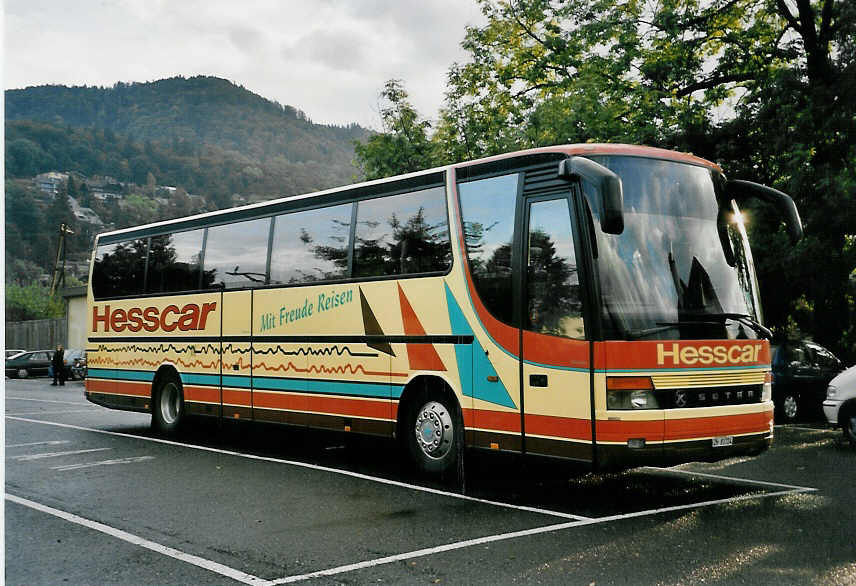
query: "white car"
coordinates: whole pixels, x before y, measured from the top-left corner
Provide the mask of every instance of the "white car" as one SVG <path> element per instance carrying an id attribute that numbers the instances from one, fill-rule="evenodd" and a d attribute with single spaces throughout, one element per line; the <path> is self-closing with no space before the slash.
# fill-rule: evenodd
<path id="1" fill-rule="evenodd" d="M 831 380 L 827 390 L 826 399 L 823 403 L 823 408 L 826 418 L 832 425 L 841 427 L 845 437 L 855 449 L 856 447 L 856 365 L 844 371 Z"/>

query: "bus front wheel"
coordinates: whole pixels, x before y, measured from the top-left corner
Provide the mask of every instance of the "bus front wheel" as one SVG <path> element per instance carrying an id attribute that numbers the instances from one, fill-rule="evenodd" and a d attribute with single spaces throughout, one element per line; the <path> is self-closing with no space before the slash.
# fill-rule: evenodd
<path id="1" fill-rule="evenodd" d="M 410 455 L 417 466 L 422 472 L 433 474 L 445 473 L 455 465 L 459 456 L 459 451 L 462 446 L 463 428 L 456 411 L 448 398 L 439 393 L 428 393 L 424 396 L 413 402 L 405 428 L 405 435 Z"/>
<path id="2" fill-rule="evenodd" d="M 152 425 L 158 432 L 169 435 L 176 434 L 183 420 L 184 410 L 183 392 L 180 380 L 174 375 L 169 375 L 161 379 L 154 393 L 152 415 Z"/>

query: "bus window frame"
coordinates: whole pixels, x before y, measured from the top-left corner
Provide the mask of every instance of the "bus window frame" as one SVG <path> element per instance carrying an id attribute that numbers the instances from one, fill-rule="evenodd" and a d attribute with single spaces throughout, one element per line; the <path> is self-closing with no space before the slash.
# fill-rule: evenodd
<path id="1" fill-rule="evenodd" d="M 323 196 L 336 196 L 327 198 L 322 202 L 314 198 L 278 202 L 257 208 L 258 213 L 253 215 L 238 214 L 215 216 L 218 221 L 205 222 L 205 218 L 199 218 L 197 223 L 190 223 L 191 219 L 179 219 L 122 234 L 109 233 L 97 236 L 94 243 L 94 251 L 100 245 L 127 242 L 143 238 L 150 244 L 151 237 L 204 229 L 200 260 L 201 266 L 198 289 L 173 292 L 145 292 L 129 295 L 96 297 L 93 291 L 93 300 L 97 302 L 128 299 L 200 294 L 220 291 L 220 287 L 202 288 L 205 257 L 209 228 L 265 218 L 271 218 L 268 241 L 266 265 L 270 266 L 272 250 L 272 231 L 276 216 L 315 209 L 322 209 L 344 204 L 352 205 L 348 247 L 348 275 L 342 278 L 291 284 L 269 283 L 228 289 L 228 292 L 356 283 L 447 276 L 455 269 L 453 227 L 451 221 L 450 193 L 447 183 L 447 172 L 444 170 L 411 178 L 415 180 L 436 177 L 441 178 L 404 187 L 400 181 L 394 184 L 382 183 L 372 186 L 334 192 Z M 427 272 L 354 278 L 353 273 L 354 237 L 356 228 L 355 219 L 359 201 L 378 199 L 422 191 L 432 188 L 442 188 L 449 252 L 449 264 L 445 270 Z M 168 230 L 173 225 L 183 226 L 181 230 Z M 147 277 L 148 259 L 148 244 L 147 247 L 145 281 Z M 305 204 L 279 209 L 290 203 Z M 94 262 L 91 266 L 94 271 Z"/>

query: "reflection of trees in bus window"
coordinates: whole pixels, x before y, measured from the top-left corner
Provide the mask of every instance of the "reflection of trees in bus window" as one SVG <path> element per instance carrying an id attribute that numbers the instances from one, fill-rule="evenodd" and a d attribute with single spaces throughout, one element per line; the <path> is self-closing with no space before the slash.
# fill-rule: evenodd
<path id="1" fill-rule="evenodd" d="M 190 231 L 156 236 L 151 237 L 151 249 L 149 257 L 147 281 L 147 291 L 152 293 L 189 291 L 200 289 L 200 264 L 204 229 Z M 213 275 L 206 271 L 203 286 L 208 285 L 213 281 Z"/>
<path id="2" fill-rule="evenodd" d="M 452 252 L 450 243 L 445 191 L 441 186 L 416 192 L 362 201 L 357 204 L 357 227 L 354 246 L 354 276 L 364 277 L 426 273 L 446 270 L 451 262 Z"/>
<path id="3" fill-rule="evenodd" d="M 511 246 L 514 230 L 515 203 L 517 194 L 519 173 L 458 184 L 463 221 L 468 262 L 475 287 L 481 300 L 492 315 L 506 323 L 514 325 L 514 318 L 512 294 L 512 267 Z"/>
<path id="4" fill-rule="evenodd" d="M 313 282 L 347 277 L 348 253 L 352 204 L 344 204 L 331 207 L 297 212 L 281 215 L 274 218 L 274 236 L 272 245 L 270 282 L 283 284 Z"/>
<path id="5" fill-rule="evenodd" d="M 260 218 L 258 219 L 210 227 L 206 239 L 204 260 L 205 274 L 212 273 L 212 283 L 207 287 L 238 288 L 264 284 L 268 281 L 266 271 L 267 249 L 271 218 Z"/>
<path id="6" fill-rule="evenodd" d="M 92 280 L 93 295 L 97 298 L 132 295 L 143 293 L 143 287 L 147 248 L 147 239 L 137 239 L 131 241 L 102 245 L 97 248 Z"/>
<path id="7" fill-rule="evenodd" d="M 582 314 L 582 306 L 575 253 L 572 236 L 568 203 L 566 198 L 532 203 L 530 207 L 527 264 L 527 286 L 528 308 L 526 329 L 537 332 L 574 338 L 585 338 Z"/>

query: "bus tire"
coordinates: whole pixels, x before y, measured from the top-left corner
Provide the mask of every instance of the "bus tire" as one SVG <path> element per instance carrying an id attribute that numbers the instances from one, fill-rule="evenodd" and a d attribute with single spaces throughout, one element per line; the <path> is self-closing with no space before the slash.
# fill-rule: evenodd
<path id="1" fill-rule="evenodd" d="M 152 411 L 152 427 L 158 432 L 165 435 L 174 435 L 179 430 L 184 418 L 184 406 L 182 385 L 178 377 L 174 374 L 168 374 L 159 378 L 157 386 L 153 394 Z"/>
<path id="2" fill-rule="evenodd" d="M 412 402 L 404 427 L 405 441 L 411 458 L 421 472 L 429 474 L 444 474 L 456 465 L 463 440 L 463 427 L 454 404 L 445 394 L 429 390 Z"/>

